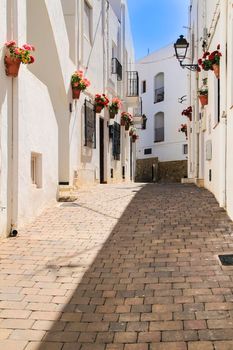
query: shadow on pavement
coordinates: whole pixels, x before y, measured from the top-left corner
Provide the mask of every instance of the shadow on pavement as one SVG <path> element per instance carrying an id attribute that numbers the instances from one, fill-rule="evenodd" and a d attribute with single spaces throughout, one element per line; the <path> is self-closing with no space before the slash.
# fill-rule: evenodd
<path id="1" fill-rule="evenodd" d="M 141 350 L 158 349 L 151 346 L 160 342 L 179 342 L 179 349 L 186 349 L 187 341 L 200 341 L 204 321 L 200 323 L 200 328 L 184 329 L 185 315 L 195 320 L 194 310 L 202 311 L 203 301 L 196 299 L 196 295 L 203 295 L 191 291 L 192 287 L 199 291 L 205 285 L 205 293 L 209 296 L 213 294 L 211 288 L 220 288 L 219 282 L 227 279 L 227 272 L 223 271 L 215 256 L 216 252 L 222 251 L 225 243 L 224 239 L 229 240 L 232 224 L 210 193 L 190 185 L 168 184 L 164 185 L 147 184 L 138 191 L 118 221 L 109 237 L 71 295 L 69 300 L 62 308 L 57 320 L 47 332 L 38 350 L 80 350 L 131 350 L 125 344 L 140 344 L 133 349 Z M 48 269 L 57 267 L 49 264 Z M 226 310 L 226 317 L 231 317 Z M 71 264 L 68 268 L 76 267 Z M 205 332 L 201 337 L 205 339 Z"/>

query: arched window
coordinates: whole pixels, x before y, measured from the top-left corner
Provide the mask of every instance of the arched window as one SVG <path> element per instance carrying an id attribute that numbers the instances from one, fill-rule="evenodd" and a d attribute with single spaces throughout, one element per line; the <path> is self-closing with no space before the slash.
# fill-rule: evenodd
<path id="1" fill-rule="evenodd" d="M 154 103 L 156 103 L 160 102 L 164 100 L 164 73 L 159 73 L 155 76 L 154 81 Z"/>
<path id="2" fill-rule="evenodd" d="M 154 123 L 155 127 L 154 128 L 154 142 L 160 142 L 164 141 L 164 113 L 162 112 L 158 112 L 154 117 Z"/>

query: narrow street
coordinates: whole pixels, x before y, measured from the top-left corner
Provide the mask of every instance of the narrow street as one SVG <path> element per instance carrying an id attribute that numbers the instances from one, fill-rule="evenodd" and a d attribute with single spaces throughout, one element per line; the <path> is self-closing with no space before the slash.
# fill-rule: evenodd
<path id="1" fill-rule="evenodd" d="M 191 185 L 135 184 L 98 185 L 78 192 L 78 200 L 73 203 L 58 203 L 20 231 L 17 238 L 1 239 L 0 302 L 0 350 L 102 350 L 233 350 L 233 267 L 221 266 L 217 254 L 233 252 L 233 224 L 209 192 Z"/>

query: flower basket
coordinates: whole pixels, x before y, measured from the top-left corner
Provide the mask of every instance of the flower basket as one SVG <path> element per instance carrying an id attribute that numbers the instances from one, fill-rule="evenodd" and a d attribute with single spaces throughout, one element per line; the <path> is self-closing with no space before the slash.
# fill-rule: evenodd
<path id="1" fill-rule="evenodd" d="M 19 70 L 21 62 L 22 61 L 18 58 L 14 58 L 7 56 L 5 56 L 4 60 L 5 68 L 5 72 L 7 76 L 12 77 L 17 77 L 18 75 Z"/>
<path id="2" fill-rule="evenodd" d="M 79 99 L 81 91 L 80 89 L 72 88 L 72 98 L 75 99 Z"/>
<path id="3" fill-rule="evenodd" d="M 220 68 L 219 64 L 213 64 L 212 67 L 215 75 L 217 79 L 219 79 L 220 73 Z"/>
<path id="4" fill-rule="evenodd" d="M 208 104 L 208 95 L 199 95 L 199 99 L 202 106 L 204 106 Z"/>
<path id="5" fill-rule="evenodd" d="M 104 107 L 100 105 L 95 105 L 95 112 L 97 113 L 101 113 L 101 112 Z"/>

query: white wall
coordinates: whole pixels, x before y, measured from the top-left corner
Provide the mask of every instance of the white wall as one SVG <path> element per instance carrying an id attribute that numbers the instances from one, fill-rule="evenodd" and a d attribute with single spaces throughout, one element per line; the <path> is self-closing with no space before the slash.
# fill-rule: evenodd
<path id="1" fill-rule="evenodd" d="M 0 25 L 1 29 L 0 34 L 0 67 L 1 65 L 0 74 L 0 78 L 1 82 L 0 87 L 0 235 L 6 232 L 7 228 L 7 216 L 10 210 L 8 206 L 9 202 L 8 194 L 9 182 L 11 181 L 9 173 L 9 165 L 10 157 L 8 128 L 10 127 L 9 122 L 8 116 L 11 111 L 11 96 L 10 92 L 11 84 L 11 80 L 5 75 L 4 62 L 4 57 L 5 53 L 4 44 L 8 39 L 7 22 L 7 0 L 0 0 Z"/>
<path id="2" fill-rule="evenodd" d="M 187 143 L 186 136 L 178 131 L 182 123 L 188 123 L 188 118 L 181 116 L 182 110 L 188 107 L 188 96 L 186 97 L 187 101 L 182 104 L 178 103 L 178 98 L 188 94 L 187 89 L 187 71 L 181 69 L 174 55 L 174 49 L 171 44 L 143 58 L 137 62 L 137 69 L 139 73 L 140 94 L 142 99 L 142 109 L 147 118 L 147 125 L 146 130 L 139 131 L 139 140 L 137 146 L 137 158 L 158 157 L 160 161 L 182 160 L 187 158 L 183 153 L 183 145 Z M 159 112 L 164 112 L 164 142 L 154 142 L 154 115 Z M 159 73 L 164 73 L 164 101 L 154 103 L 154 77 Z M 144 155 L 144 148 L 152 148 L 152 154 L 148 155 Z M 146 80 L 146 92 L 142 94 L 142 81 Z"/>

